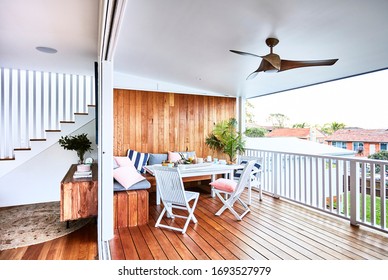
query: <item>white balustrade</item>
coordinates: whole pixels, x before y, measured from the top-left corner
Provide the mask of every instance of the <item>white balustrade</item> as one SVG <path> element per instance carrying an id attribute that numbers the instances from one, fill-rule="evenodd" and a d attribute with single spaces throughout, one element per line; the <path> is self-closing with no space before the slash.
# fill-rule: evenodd
<path id="1" fill-rule="evenodd" d="M 252 149 L 246 149 L 244 156 L 255 156 L 263 158 L 262 183 L 263 191 L 277 197 L 283 198 L 348 220 L 355 225 L 360 224 L 388 232 L 387 223 L 387 181 L 388 161 L 368 159 L 357 157 L 344 157 L 289 153 L 273 151 Z M 377 222 L 377 217 L 381 218 Z"/>
<path id="2" fill-rule="evenodd" d="M 74 113 L 88 113 L 87 105 L 95 105 L 94 82 L 94 77 L 82 75 L 54 73 L 14 69 L 0 68 L 0 159 L 10 159 L 14 158 L 14 149 L 29 149 L 31 139 L 46 139 L 46 130 L 60 130 L 60 121 L 74 121 Z"/>

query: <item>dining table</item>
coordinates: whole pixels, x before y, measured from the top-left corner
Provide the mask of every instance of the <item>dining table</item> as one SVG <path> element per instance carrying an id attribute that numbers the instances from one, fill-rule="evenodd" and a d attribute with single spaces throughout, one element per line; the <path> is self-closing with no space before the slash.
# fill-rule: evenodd
<path id="1" fill-rule="evenodd" d="M 243 169 L 245 165 L 243 164 L 223 164 L 212 162 L 203 162 L 205 163 L 191 164 L 182 164 L 175 167 L 170 168 L 179 168 L 180 173 L 182 178 L 187 177 L 203 176 L 210 175 L 212 181 L 216 180 L 216 175 L 222 175 L 226 178 L 233 179 L 235 170 Z M 145 171 L 153 175 L 154 175 L 153 171 L 153 167 L 158 166 L 162 166 L 162 164 L 156 164 L 154 165 L 150 165 L 144 166 Z M 160 203 L 160 196 L 157 185 L 156 183 L 156 204 L 159 205 Z M 211 189 L 211 196 L 214 197 L 213 187 Z"/>

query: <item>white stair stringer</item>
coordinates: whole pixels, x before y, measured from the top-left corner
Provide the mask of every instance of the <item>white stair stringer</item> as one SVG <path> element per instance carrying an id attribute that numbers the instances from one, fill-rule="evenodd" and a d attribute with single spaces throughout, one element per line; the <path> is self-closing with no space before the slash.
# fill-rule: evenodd
<path id="1" fill-rule="evenodd" d="M 7 174 L 22 164 L 36 156 L 43 151 L 47 149 L 53 145 L 57 144 L 61 136 L 68 135 L 87 124 L 95 119 L 95 107 L 89 105 L 88 110 L 88 114 L 75 114 L 75 122 L 65 123 L 60 123 L 61 131 L 50 131 L 46 132 L 46 140 L 38 141 L 30 141 L 30 150 L 14 150 L 15 160 L 0 160 L 0 178 Z"/>

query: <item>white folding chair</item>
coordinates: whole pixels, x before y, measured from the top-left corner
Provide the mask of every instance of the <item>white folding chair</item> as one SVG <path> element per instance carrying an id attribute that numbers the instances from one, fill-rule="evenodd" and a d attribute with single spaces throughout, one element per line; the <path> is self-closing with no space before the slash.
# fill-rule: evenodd
<path id="1" fill-rule="evenodd" d="M 261 179 L 262 167 L 262 159 L 258 157 L 250 156 L 239 156 L 238 159 L 238 164 L 245 164 L 249 161 L 252 160 L 256 161 L 250 177 L 250 184 L 246 187 L 248 187 L 248 205 L 251 205 L 252 197 L 252 188 L 257 188 L 259 191 L 259 199 L 261 202 L 262 198 L 262 183 Z M 241 170 L 239 170 L 234 174 L 234 178 L 237 182 L 238 181 L 241 175 Z"/>
<path id="2" fill-rule="evenodd" d="M 215 215 L 220 216 L 228 208 L 234 216 L 235 216 L 237 220 L 241 220 L 250 210 L 247 204 L 240 199 L 240 195 L 244 190 L 250 183 L 250 179 L 252 170 L 256 161 L 251 159 L 245 166 L 237 184 L 233 191 L 228 191 L 223 188 L 218 187 L 214 185 L 214 192 L 224 205 L 217 211 Z M 234 204 L 238 201 L 242 205 L 244 212 L 240 215 L 234 208 Z M 222 179 L 227 180 L 233 181 L 232 179 Z"/>
<path id="3" fill-rule="evenodd" d="M 194 213 L 199 197 L 199 193 L 197 192 L 185 191 L 179 168 L 158 166 L 159 167 L 154 167 L 154 172 L 156 179 L 156 185 L 162 202 L 164 207 L 156 222 L 155 227 L 161 227 L 179 231 L 184 234 L 186 231 L 190 221 L 197 223 L 197 219 L 195 218 Z M 161 223 L 163 216 L 167 212 L 167 218 L 182 218 L 187 220 L 182 228 L 174 227 Z M 187 216 L 178 215 L 173 213 L 174 208 L 189 211 Z M 194 201 L 191 207 L 188 203 L 193 200 Z"/>

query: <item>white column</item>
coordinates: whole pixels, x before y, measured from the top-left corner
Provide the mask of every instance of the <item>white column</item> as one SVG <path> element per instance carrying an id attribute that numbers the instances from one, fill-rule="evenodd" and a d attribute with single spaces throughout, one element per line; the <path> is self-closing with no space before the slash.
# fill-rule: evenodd
<path id="1" fill-rule="evenodd" d="M 100 76 L 100 84 L 99 89 L 101 89 L 98 98 L 98 108 L 95 108 L 98 112 L 96 121 L 98 130 L 97 134 L 98 140 L 98 165 L 99 175 L 98 179 L 99 183 L 99 206 L 98 213 L 100 241 L 107 241 L 114 237 L 113 229 L 113 160 L 113 83 L 113 62 L 102 61 L 99 68 Z"/>

